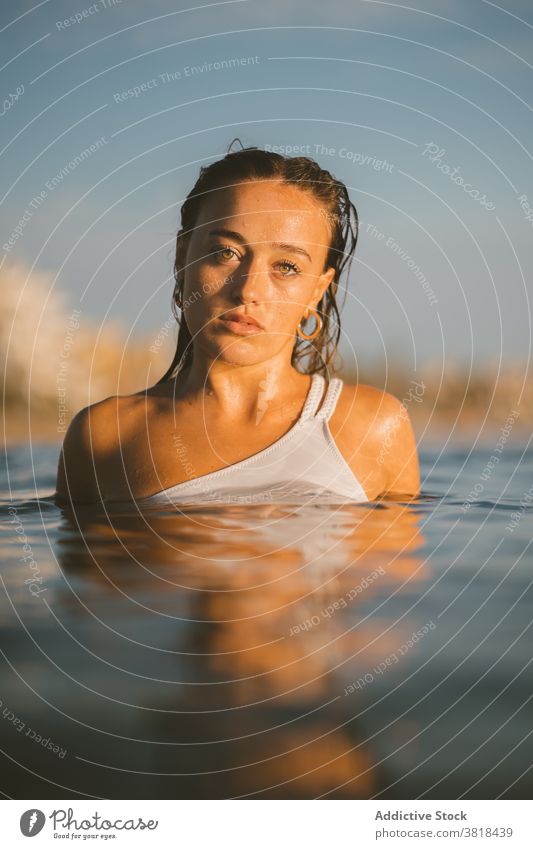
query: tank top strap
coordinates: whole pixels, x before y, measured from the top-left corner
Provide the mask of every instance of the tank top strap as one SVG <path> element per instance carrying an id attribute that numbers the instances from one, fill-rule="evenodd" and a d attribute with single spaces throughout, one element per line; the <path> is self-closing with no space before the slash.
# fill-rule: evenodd
<path id="1" fill-rule="evenodd" d="M 302 422 L 306 421 L 314 417 L 323 394 L 324 389 L 325 379 L 319 373 L 315 372 L 312 376 L 311 384 L 303 409 L 302 409 L 299 421 Z"/>
<path id="2" fill-rule="evenodd" d="M 334 411 L 343 386 L 343 381 L 339 378 L 334 377 L 330 380 L 324 400 L 316 417 L 323 420 L 329 420 Z"/>
<path id="3" fill-rule="evenodd" d="M 334 410 L 342 389 L 343 383 L 340 378 L 332 378 L 329 382 L 324 398 L 324 391 L 326 384 L 325 378 L 319 373 L 312 374 L 312 383 L 303 409 L 300 418 L 300 422 L 308 421 L 313 418 L 323 420 L 328 420 L 332 414 Z M 319 404 L 322 398 L 324 399 L 318 411 Z"/>

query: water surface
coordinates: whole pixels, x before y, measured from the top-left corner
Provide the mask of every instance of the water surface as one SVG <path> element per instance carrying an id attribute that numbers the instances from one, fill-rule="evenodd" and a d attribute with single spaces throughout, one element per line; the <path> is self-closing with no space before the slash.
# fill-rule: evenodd
<path id="1" fill-rule="evenodd" d="M 58 448 L 38 445 L 9 448 L 1 489 L 2 541 L 0 726 L 3 794 L 15 798 L 530 798 L 533 787 L 533 686 L 531 664 L 533 457 L 525 442 L 506 446 L 489 475 L 485 468 L 494 446 L 444 448 L 434 444 L 421 449 L 422 496 L 412 503 L 203 505 L 110 514 L 87 507 L 74 515 L 52 503 Z"/>

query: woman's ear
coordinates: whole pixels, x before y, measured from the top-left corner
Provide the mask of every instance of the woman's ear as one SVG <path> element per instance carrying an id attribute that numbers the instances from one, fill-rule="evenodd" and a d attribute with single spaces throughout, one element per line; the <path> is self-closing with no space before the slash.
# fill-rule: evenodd
<path id="1" fill-rule="evenodd" d="M 313 299 L 310 305 L 314 308 L 321 300 L 324 294 L 335 278 L 336 270 L 334 267 L 330 267 L 318 277 L 313 295 Z"/>

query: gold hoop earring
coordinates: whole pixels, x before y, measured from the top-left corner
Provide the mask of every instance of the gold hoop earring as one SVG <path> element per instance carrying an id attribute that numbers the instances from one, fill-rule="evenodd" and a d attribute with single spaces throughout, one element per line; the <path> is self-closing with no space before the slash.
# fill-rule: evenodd
<path id="1" fill-rule="evenodd" d="M 309 316 L 309 313 L 312 313 L 314 318 L 316 322 L 316 326 L 311 334 L 307 334 L 302 330 L 301 325 L 301 319 L 297 327 L 297 335 L 301 338 L 305 340 L 311 340 L 317 337 L 322 329 L 322 320 L 317 310 L 308 307 L 307 314 L 303 316 L 306 321 Z"/>

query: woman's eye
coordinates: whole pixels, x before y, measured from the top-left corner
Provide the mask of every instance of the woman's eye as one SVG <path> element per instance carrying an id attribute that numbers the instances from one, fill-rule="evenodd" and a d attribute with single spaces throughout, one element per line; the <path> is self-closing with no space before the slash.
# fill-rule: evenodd
<path id="1" fill-rule="evenodd" d="M 277 264 L 279 269 L 286 269 L 286 271 L 282 271 L 282 276 L 292 276 L 295 274 L 301 273 L 299 267 L 295 264 L 289 261 L 282 261 Z"/>
<path id="2" fill-rule="evenodd" d="M 223 261 L 228 261 L 234 258 L 238 259 L 238 255 L 234 249 L 228 246 L 216 247 L 216 246 L 212 248 L 212 254 L 214 258 L 219 259 Z"/>
<path id="3" fill-rule="evenodd" d="M 232 246 L 219 246 L 213 245 L 210 250 L 211 256 L 217 261 L 224 262 L 228 262 L 236 260 L 239 261 L 240 257 L 237 251 Z M 301 269 L 294 263 L 288 260 L 283 260 L 276 263 L 275 266 L 280 272 L 282 276 L 287 277 L 301 273 Z"/>

